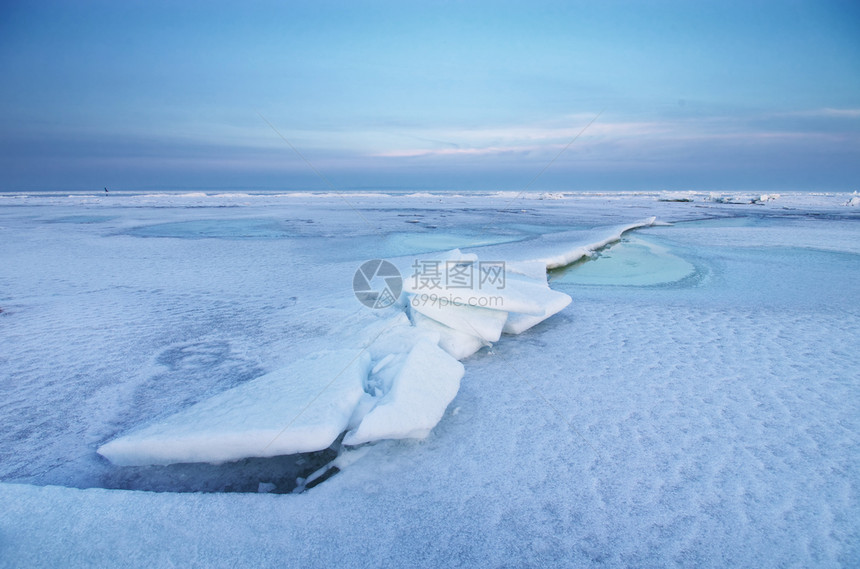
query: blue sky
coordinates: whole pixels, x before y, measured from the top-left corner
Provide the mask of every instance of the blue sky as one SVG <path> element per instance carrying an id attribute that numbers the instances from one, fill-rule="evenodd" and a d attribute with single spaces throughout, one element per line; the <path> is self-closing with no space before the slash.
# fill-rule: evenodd
<path id="1" fill-rule="evenodd" d="M 190 188 L 323 189 L 327 187 L 260 117 L 265 117 L 338 188 L 521 189 L 599 114 L 599 118 L 534 182 L 533 190 L 860 190 L 860 6 L 855 2 L 782 2 L 251 2 L 240 5 L 214 2 L 6 2 L 0 10 L 0 190 L 75 189 L 183 189 Z"/>

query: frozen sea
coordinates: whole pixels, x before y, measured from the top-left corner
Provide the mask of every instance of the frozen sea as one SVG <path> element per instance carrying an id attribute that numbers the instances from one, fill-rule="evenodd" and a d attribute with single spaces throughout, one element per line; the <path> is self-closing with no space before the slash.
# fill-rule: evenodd
<path id="1" fill-rule="evenodd" d="M 108 196 L 82 193 L 0 193 L 0 567 L 168 566 L 235 567 L 857 567 L 860 561 L 860 199 L 849 194 L 565 193 L 112 193 Z M 490 259 L 545 259 L 600 243 L 621 228 L 655 216 L 657 223 L 628 232 L 589 257 L 549 272 L 550 286 L 574 299 L 565 309 L 520 335 L 507 335 L 465 359 L 460 389 L 431 433 L 422 440 L 383 440 L 340 453 L 338 445 L 315 452 L 214 464 L 115 466 L 95 451 L 108 442 L 319 352 L 351 346 L 364 329 L 399 309 L 373 310 L 360 305 L 352 291 L 354 272 L 367 259 L 431 258 L 456 248 Z M 305 482 L 314 473 L 326 472 L 313 487 Z"/>

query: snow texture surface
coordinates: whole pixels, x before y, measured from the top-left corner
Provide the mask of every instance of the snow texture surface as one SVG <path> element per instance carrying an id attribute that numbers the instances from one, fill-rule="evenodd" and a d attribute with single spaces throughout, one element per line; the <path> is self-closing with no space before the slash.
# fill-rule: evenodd
<path id="1" fill-rule="evenodd" d="M 0 567 L 182 566 L 331 567 L 855 567 L 860 556 L 860 394 L 857 371 L 860 367 L 860 217 L 850 195 L 575 194 L 547 196 L 502 194 L 112 194 L 108 197 L 82 194 L 0 194 Z M 539 324 L 493 341 L 474 332 L 496 331 L 486 313 L 463 310 L 446 325 L 413 307 L 426 291 L 414 289 L 386 310 L 368 310 L 351 295 L 352 274 L 365 259 L 391 258 L 408 282 L 413 258 L 445 260 L 455 248 L 479 261 L 506 261 L 506 285 L 517 280 L 544 291 L 548 260 L 580 255 L 572 265 L 550 270 L 548 296 L 571 301 Z M 333 446 L 313 453 L 239 459 L 217 465 L 117 466 L 96 451 L 165 423 L 174 437 L 220 401 L 249 402 L 246 426 L 278 431 L 311 424 L 298 438 L 258 436 L 263 445 L 276 438 L 291 453 L 302 439 Z M 315 408 L 311 397 L 325 384 L 312 372 L 326 365 L 348 369 L 355 353 L 354 369 L 332 385 L 350 405 Z M 538 299 L 512 292 L 512 304 L 490 310 L 538 318 L 547 315 L 512 311 Z M 355 437 L 374 426 L 377 442 L 339 446 L 339 433 Z M 222 408 L 233 433 L 246 427 L 232 403 Z M 658 223 L 622 234 L 618 231 L 653 215 Z M 399 436 L 432 425 L 422 439 L 392 439 Z M 279 413 L 294 414 L 304 408 L 295 422 L 271 419 Z"/>

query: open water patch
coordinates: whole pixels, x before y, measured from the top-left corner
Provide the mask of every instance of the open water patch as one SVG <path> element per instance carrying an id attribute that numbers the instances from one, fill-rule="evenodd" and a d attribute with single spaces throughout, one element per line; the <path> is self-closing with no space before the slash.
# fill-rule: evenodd
<path id="1" fill-rule="evenodd" d="M 125 231 L 125 234 L 139 237 L 164 238 L 199 239 L 213 238 L 234 240 L 249 239 L 263 240 L 288 238 L 295 236 L 297 232 L 293 224 L 288 222 L 270 219 L 251 218 L 249 219 L 204 219 L 169 222 L 135 227 Z"/>
<path id="2" fill-rule="evenodd" d="M 562 268 L 550 271 L 549 278 L 551 283 L 555 284 L 613 286 L 654 286 L 676 283 L 692 276 L 696 271 L 696 266 L 673 252 L 669 247 L 651 239 L 647 239 L 637 236 L 629 236 L 592 257 Z"/>

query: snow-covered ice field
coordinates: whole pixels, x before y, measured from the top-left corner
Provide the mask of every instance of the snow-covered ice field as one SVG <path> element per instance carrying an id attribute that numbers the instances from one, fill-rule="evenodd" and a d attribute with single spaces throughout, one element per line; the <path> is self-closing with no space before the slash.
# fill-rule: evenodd
<path id="1" fill-rule="evenodd" d="M 73 193 L 0 195 L 0 566 L 576 567 L 848 567 L 860 565 L 860 446 L 860 215 L 855 196 L 845 194 L 721 195 L 686 193 L 537 194 L 437 193 L 148 194 L 115 192 L 108 196 Z M 117 466 L 96 452 L 105 445 L 238 393 L 259 401 L 284 370 L 311 369 L 317 355 L 358 350 L 369 331 L 404 312 L 398 305 L 378 311 L 361 306 L 352 291 L 355 270 L 367 259 L 392 259 L 408 281 L 409 258 L 438 259 L 456 249 L 484 260 L 563 265 L 651 216 L 656 218 L 589 257 L 549 271 L 550 292 L 533 296 L 566 308 L 518 335 L 507 334 L 466 358 L 453 402 L 437 396 L 441 417 L 420 417 L 421 385 L 385 404 L 413 420 L 436 424 L 425 438 L 360 443 L 368 430 L 393 436 L 394 419 L 367 409 L 383 403 L 362 394 L 360 378 L 373 370 L 363 389 L 385 391 L 400 380 L 384 366 L 403 365 L 414 379 L 426 367 L 453 387 L 457 368 L 425 346 L 423 356 L 385 358 L 379 343 L 356 368 L 357 385 L 336 383 L 349 405 L 309 431 L 324 448 L 333 423 L 357 444 L 283 456 L 253 455 L 227 463 Z M 468 323 L 492 334 L 495 316 L 482 312 Z M 462 335 L 448 335 L 448 352 L 470 345 Z M 414 322 L 445 316 L 407 310 Z M 299 493 L 316 471 L 318 484 Z M 153 457 L 134 447 L 136 461 Z"/>

